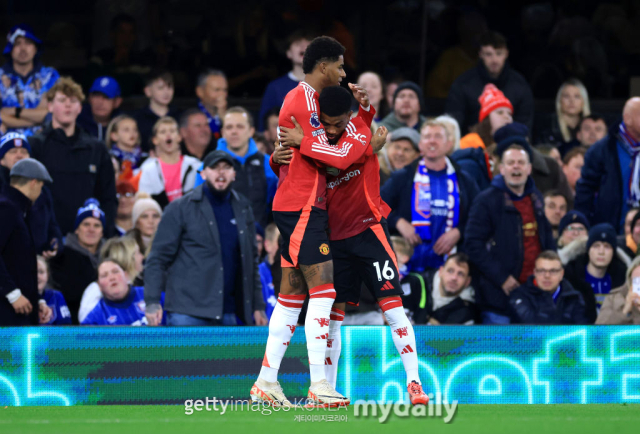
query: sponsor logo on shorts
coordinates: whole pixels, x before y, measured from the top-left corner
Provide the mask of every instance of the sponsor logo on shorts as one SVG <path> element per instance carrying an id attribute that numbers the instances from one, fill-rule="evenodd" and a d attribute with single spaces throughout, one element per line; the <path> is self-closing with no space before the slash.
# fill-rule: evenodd
<path id="1" fill-rule="evenodd" d="M 320 245 L 319 249 L 321 254 L 326 255 L 328 255 L 330 251 L 329 246 L 325 243 L 324 243 Z"/>

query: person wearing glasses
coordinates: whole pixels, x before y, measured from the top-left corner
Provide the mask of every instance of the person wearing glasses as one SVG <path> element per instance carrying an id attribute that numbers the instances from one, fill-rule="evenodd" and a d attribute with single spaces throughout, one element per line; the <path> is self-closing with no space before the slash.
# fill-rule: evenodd
<path id="1" fill-rule="evenodd" d="M 556 252 L 547 249 L 538 255 L 533 273 L 524 284 L 514 290 L 510 295 L 510 304 L 513 311 L 513 322 L 538 325 L 556 325 L 585 324 L 589 323 L 586 313 L 585 301 L 582 296 L 564 277 L 564 270 L 560 258 Z"/>

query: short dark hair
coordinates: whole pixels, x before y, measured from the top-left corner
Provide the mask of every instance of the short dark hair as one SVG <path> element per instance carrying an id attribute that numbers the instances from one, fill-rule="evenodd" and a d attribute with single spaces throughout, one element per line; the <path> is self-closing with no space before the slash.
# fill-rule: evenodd
<path id="1" fill-rule="evenodd" d="M 197 78 L 197 82 L 196 86 L 199 87 L 203 87 L 206 83 L 207 80 L 209 76 L 218 76 L 222 77 L 226 79 L 226 75 L 222 70 L 209 68 L 203 71 L 199 74 Z"/>
<path id="2" fill-rule="evenodd" d="M 254 127 L 254 122 L 253 117 L 249 111 L 245 108 L 240 106 L 236 106 L 230 108 L 226 110 L 225 116 L 228 114 L 244 114 L 246 117 L 248 121 L 249 126 L 252 128 Z"/>
<path id="3" fill-rule="evenodd" d="M 545 192 L 543 197 L 546 199 L 548 197 L 556 197 L 560 196 L 564 198 L 567 203 L 568 203 L 566 196 L 560 191 L 557 189 L 553 189 L 546 192 Z"/>
<path id="4" fill-rule="evenodd" d="M 23 186 L 33 179 L 34 178 L 29 178 L 17 175 L 13 175 L 11 176 L 10 177 L 10 185 L 13 186 Z"/>
<path id="5" fill-rule="evenodd" d="M 580 146 L 573 148 L 566 153 L 563 159 L 563 164 L 566 165 L 575 157 L 578 155 L 582 155 L 584 157 L 586 153 L 586 149 Z"/>
<path id="6" fill-rule="evenodd" d="M 179 128 L 184 128 L 188 126 L 189 121 L 190 117 L 199 114 L 205 116 L 203 112 L 196 108 L 189 108 L 182 113 L 179 120 Z"/>
<path id="7" fill-rule="evenodd" d="M 287 49 L 294 43 L 303 40 L 311 41 L 313 38 L 309 32 L 305 30 L 297 30 L 288 36 L 287 41 L 288 42 Z"/>
<path id="8" fill-rule="evenodd" d="M 272 116 L 276 116 L 279 117 L 280 109 L 280 108 L 276 106 L 266 111 L 264 115 L 262 120 L 265 127 L 266 129 L 268 119 Z"/>
<path id="9" fill-rule="evenodd" d="M 173 75 L 169 71 L 161 69 L 156 69 L 158 70 L 153 70 L 148 73 L 145 77 L 144 85 L 145 87 L 150 85 L 157 80 L 161 80 L 165 82 L 169 86 L 174 87 L 174 82 Z"/>
<path id="10" fill-rule="evenodd" d="M 444 264 L 452 260 L 458 265 L 460 266 L 464 264 L 466 264 L 469 269 L 470 269 L 470 260 L 467 254 L 466 254 L 462 252 L 458 252 L 448 256 L 447 259 Z"/>
<path id="11" fill-rule="evenodd" d="M 595 114 L 591 114 L 587 116 L 584 116 L 579 122 L 577 128 L 578 132 L 580 130 L 583 122 L 588 119 L 594 121 L 594 122 L 601 121 L 605 123 L 605 127 L 607 124 L 606 120 L 602 116 Z"/>
<path id="12" fill-rule="evenodd" d="M 319 97 L 319 101 L 320 111 L 324 114 L 331 117 L 343 115 L 351 110 L 353 99 L 352 94 L 346 89 L 340 86 L 330 86 L 323 89 Z"/>
<path id="13" fill-rule="evenodd" d="M 563 267 L 562 262 L 557 252 L 556 252 L 552 250 L 545 250 L 540 253 L 536 259 L 536 263 L 539 259 L 552 260 L 554 260 L 560 262 L 561 266 L 562 267 Z"/>
<path id="14" fill-rule="evenodd" d="M 343 55 L 345 51 L 345 47 L 332 37 L 325 36 L 321 36 L 313 39 L 305 51 L 303 58 L 303 72 L 307 74 L 311 73 L 318 64 L 324 61 L 334 62 L 338 60 L 339 56 Z"/>
<path id="15" fill-rule="evenodd" d="M 493 31 L 488 31 L 479 36 L 478 43 L 479 47 L 487 46 L 491 46 L 496 49 L 501 48 L 507 48 L 507 42 L 505 37 L 501 34 L 497 32 Z"/>

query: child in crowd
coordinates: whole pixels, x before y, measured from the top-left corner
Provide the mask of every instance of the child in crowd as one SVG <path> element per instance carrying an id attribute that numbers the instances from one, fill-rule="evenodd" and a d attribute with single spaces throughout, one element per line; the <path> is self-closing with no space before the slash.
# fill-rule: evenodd
<path id="1" fill-rule="evenodd" d="M 152 142 L 155 148 L 156 157 L 147 159 L 141 168 L 141 173 L 139 185 L 139 190 L 150 194 L 163 208 L 174 200 L 180 198 L 194 187 L 196 176 L 200 161 L 193 157 L 187 156 L 182 154 L 180 146 L 181 137 L 178 131 L 178 125 L 174 118 L 166 116 L 159 119 L 154 126 L 152 132 Z"/>
<path id="2" fill-rule="evenodd" d="M 167 116 L 177 119 L 179 118 L 179 113 L 169 106 L 174 96 L 174 83 L 172 74 L 168 71 L 156 70 L 147 75 L 145 82 L 144 92 L 149 101 L 149 105 L 137 111 L 134 116 L 137 123 L 141 139 L 141 147 L 144 152 L 149 152 L 151 147 L 151 138 L 153 127 L 160 118 Z"/>
<path id="3" fill-rule="evenodd" d="M 143 162 L 148 157 L 147 153 L 143 152 L 140 146 L 140 137 L 137 125 L 135 119 L 127 115 L 119 115 L 112 120 L 108 126 L 106 138 L 106 144 L 111 154 L 118 160 L 121 174 L 121 177 L 130 178 L 138 173 Z"/>
<path id="4" fill-rule="evenodd" d="M 47 289 L 49 281 L 49 268 L 47 260 L 41 256 L 37 256 L 37 277 L 38 291 L 40 296 L 46 303 L 52 311 L 51 319 L 45 325 L 58 325 L 71 324 L 71 314 L 64 298 L 61 292 L 51 289 Z"/>

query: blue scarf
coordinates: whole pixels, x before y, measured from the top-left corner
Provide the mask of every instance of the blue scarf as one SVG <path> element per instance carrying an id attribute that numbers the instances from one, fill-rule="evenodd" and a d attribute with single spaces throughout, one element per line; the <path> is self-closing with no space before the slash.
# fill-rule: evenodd
<path id="1" fill-rule="evenodd" d="M 139 147 L 136 147 L 133 152 L 125 151 L 119 148 L 114 144 L 111 149 L 111 153 L 121 164 L 127 161 L 131 163 L 131 168 L 134 170 L 140 167 L 144 159 L 148 158 L 148 154 L 143 152 Z"/>
<path id="2" fill-rule="evenodd" d="M 630 206 L 635 207 L 640 204 L 640 142 L 636 141 L 629 133 L 627 128 L 624 122 L 621 122 L 619 129 L 619 137 L 622 145 L 632 158 L 633 164 L 630 177 L 628 181 L 629 185 L 629 197 L 628 202 Z"/>
<path id="3" fill-rule="evenodd" d="M 204 106 L 200 100 L 198 103 L 198 108 L 204 113 L 206 117 L 214 138 L 217 140 L 221 137 L 221 126 L 222 128 L 221 122 L 218 116 L 212 116 Z"/>
<path id="4" fill-rule="evenodd" d="M 418 165 L 414 179 L 412 209 L 412 224 L 416 229 L 416 233 L 425 241 L 431 241 L 432 237 L 431 230 L 431 195 L 430 180 L 427 168 L 422 158 Z M 448 210 L 447 215 L 445 232 L 446 232 L 459 225 L 460 197 L 460 192 L 456 172 L 450 160 L 446 157 L 447 185 L 448 194 L 447 201 L 447 206 Z"/>

